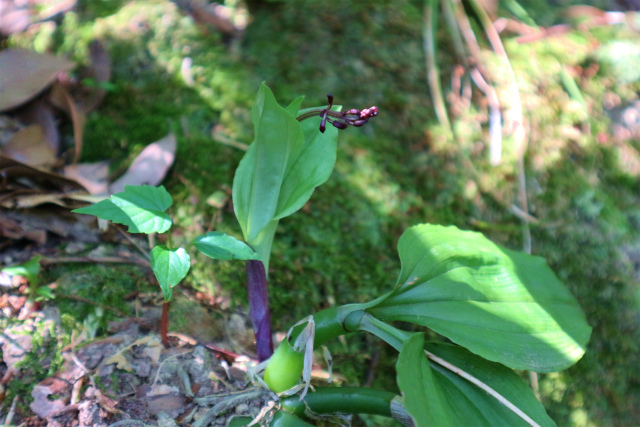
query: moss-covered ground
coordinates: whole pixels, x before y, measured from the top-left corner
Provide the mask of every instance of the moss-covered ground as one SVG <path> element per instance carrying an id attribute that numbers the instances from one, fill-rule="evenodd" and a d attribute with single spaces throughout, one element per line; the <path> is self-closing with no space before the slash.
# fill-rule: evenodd
<path id="1" fill-rule="evenodd" d="M 260 82 L 265 80 L 284 105 L 300 94 L 306 95 L 305 106 L 324 104 L 328 92 L 350 109 L 377 105 L 382 113 L 365 127 L 341 132 L 337 165 L 329 182 L 318 189 L 304 210 L 281 222 L 276 236 L 270 269 L 272 316 L 276 330 L 285 330 L 295 321 L 328 305 L 368 301 L 392 286 L 399 268 L 394 244 L 407 225 L 428 222 L 477 229 L 510 248 L 522 249 L 522 222 L 509 209 L 517 200 L 517 160 L 513 139 L 506 137 L 501 165 L 494 167 L 487 161 L 488 107 L 480 93 L 469 108 L 456 114 L 456 141 L 448 139 L 433 115 L 426 76 L 422 39 L 422 3 L 414 1 L 378 2 L 304 2 L 268 3 L 256 11 L 241 40 L 228 41 L 196 25 L 172 3 L 164 0 L 129 2 L 81 0 L 76 11 L 66 14 L 46 47 L 85 62 L 88 43 L 95 37 L 103 41 L 112 58 L 112 86 L 102 106 L 88 117 L 82 161 L 113 160 L 113 173 L 120 172 L 144 146 L 174 131 L 179 139 L 176 160 L 165 184 L 176 201 L 172 211 L 178 225 L 173 242 L 186 243 L 207 228 L 213 214 L 218 216 L 217 229 L 238 236 L 241 232 L 228 205 L 218 210 L 205 202 L 210 195 L 227 193 L 243 151 L 211 139 L 212 128 L 229 139 L 248 144 L 253 136 L 248 112 Z M 532 252 L 545 258 L 580 301 L 594 330 L 586 356 L 569 371 L 540 376 L 540 392 L 546 407 L 559 426 L 629 426 L 640 418 L 640 291 L 636 261 L 640 246 L 640 187 L 638 163 L 639 140 L 614 140 L 604 101 L 613 97 L 621 107 L 637 99 L 640 82 L 611 51 L 613 43 L 622 41 L 638 49 L 638 35 L 621 25 L 573 32 L 524 45 L 505 35 L 505 44 L 515 72 L 524 108 L 528 146 L 524 160 L 530 212 L 539 222 L 531 224 Z M 368 365 L 380 354 L 374 385 L 387 387 L 394 382 L 386 367 L 394 362 L 387 350 L 372 339 L 362 338 L 333 346 L 336 367 L 353 382 L 367 383 Z M 245 306 L 244 272 L 242 264 L 216 262 L 200 258 L 186 285 L 227 299 L 232 306 Z M 559 9 L 530 2 L 530 14 L 547 26 L 561 20 Z M 445 30 L 440 34 L 440 64 L 446 88 L 452 60 Z M 498 93 L 508 90 L 500 64 L 487 48 L 486 56 Z M 184 56 L 192 59 L 193 86 L 186 85 L 180 71 Z M 563 76 L 573 79 L 586 102 L 578 101 Z M 16 37 L 10 43 L 33 47 L 33 39 Z"/>

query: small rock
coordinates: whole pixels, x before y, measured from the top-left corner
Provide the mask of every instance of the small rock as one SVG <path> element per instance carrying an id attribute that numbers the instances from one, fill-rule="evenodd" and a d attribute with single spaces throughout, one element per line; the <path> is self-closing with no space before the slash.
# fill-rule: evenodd
<path id="1" fill-rule="evenodd" d="M 242 414 L 246 413 L 249 409 L 249 407 L 247 404 L 243 403 L 238 405 L 235 410 L 237 414 Z"/>
<path id="2" fill-rule="evenodd" d="M 157 415 L 158 419 L 157 421 L 158 427 L 177 427 L 177 425 L 174 419 L 170 417 L 167 413 L 163 412 L 161 412 Z"/>

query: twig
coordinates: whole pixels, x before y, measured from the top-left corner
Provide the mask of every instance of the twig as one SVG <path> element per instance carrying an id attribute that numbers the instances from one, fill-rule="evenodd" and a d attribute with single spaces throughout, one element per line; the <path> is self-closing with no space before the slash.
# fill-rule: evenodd
<path id="1" fill-rule="evenodd" d="M 138 265 L 144 267 L 150 267 L 149 261 L 136 258 L 114 257 L 103 257 L 99 258 L 89 257 L 66 257 L 62 258 L 42 257 L 40 262 L 45 265 L 68 263 L 124 263 Z"/>
<path id="2" fill-rule="evenodd" d="M 17 404 L 18 398 L 17 394 L 13 400 L 5 421 L 4 425 L 7 426 L 11 425 L 11 422 L 15 414 L 15 409 Z"/>
<path id="3" fill-rule="evenodd" d="M 248 151 L 249 145 L 232 139 L 228 137 L 220 132 L 216 132 L 212 132 L 212 137 L 216 142 L 233 147 L 239 149 L 243 151 Z"/>
<path id="4" fill-rule="evenodd" d="M 145 260 L 150 258 L 150 255 L 148 251 L 147 251 L 143 248 L 131 237 L 129 233 L 125 232 L 121 227 L 114 223 L 110 223 L 119 233 L 133 245 L 134 245 L 143 256 Z"/>
<path id="5" fill-rule="evenodd" d="M 192 425 L 192 427 L 205 427 L 219 414 L 224 411 L 228 410 L 242 403 L 254 401 L 266 392 L 261 389 L 253 389 L 245 393 L 230 397 L 216 404 Z"/>
<path id="6" fill-rule="evenodd" d="M 503 396 L 491 387 L 465 371 L 433 354 L 425 350 L 425 353 L 429 359 L 460 376 L 483 390 L 522 419 L 528 424 L 533 427 L 541 427 L 537 423 L 516 406 Z"/>
<path id="7" fill-rule="evenodd" d="M 151 386 L 151 388 L 155 386 L 159 378 L 159 375 L 164 364 L 168 361 L 174 359 L 178 357 L 183 356 L 189 352 L 191 351 L 186 351 L 188 352 L 181 353 L 168 357 L 160 363 L 153 382 Z"/>

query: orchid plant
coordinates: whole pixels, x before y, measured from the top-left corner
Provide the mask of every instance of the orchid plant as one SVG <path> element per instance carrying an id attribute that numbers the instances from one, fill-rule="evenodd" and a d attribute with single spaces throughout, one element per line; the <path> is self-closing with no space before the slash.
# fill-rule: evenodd
<path id="1" fill-rule="evenodd" d="M 342 112 L 329 94 L 328 106 L 301 110 L 302 96 L 285 107 L 279 106 L 272 92 L 263 83 L 251 112 L 256 137 L 238 166 L 233 183 L 233 206 L 245 241 L 214 231 L 199 236 L 192 242 L 197 250 L 215 259 L 246 261 L 250 310 L 260 363 L 253 373 L 253 382 L 267 389 L 272 402 L 252 421 L 274 426 L 305 425 L 340 414 L 370 413 L 389 416 L 408 426 L 555 426 L 534 394 L 514 370 L 552 372 L 568 368 L 582 358 L 591 330 L 576 300 L 542 258 L 516 252 L 493 243 L 479 233 L 425 223 L 411 227 L 399 238 L 398 249 L 402 269 L 393 289 L 368 303 L 350 304 L 321 311 L 295 324 L 273 354 L 267 291 L 269 257 L 278 222 L 303 207 L 316 188 L 328 179 L 335 165 L 338 129 L 362 126 L 379 113 L 377 107 Z M 360 388 L 310 387 L 312 354 L 329 340 L 351 333 L 372 333 L 398 351 L 397 382 L 400 393 Z M 75 211 L 128 225 L 131 232 L 167 232 L 172 222 L 165 212 L 172 202 L 164 187 L 133 187 L 89 207 Z M 186 276 L 190 262 L 187 250 L 160 245 L 151 250 L 150 261 L 168 305 L 172 288 Z M 403 321 L 431 329 L 449 342 L 425 342 L 424 333 L 405 331 L 394 326 L 393 321 Z M 233 425 L 247 425 L 251 420 L 237 419 Z M 206 425 L 205 416 L 193 425 Z"/>

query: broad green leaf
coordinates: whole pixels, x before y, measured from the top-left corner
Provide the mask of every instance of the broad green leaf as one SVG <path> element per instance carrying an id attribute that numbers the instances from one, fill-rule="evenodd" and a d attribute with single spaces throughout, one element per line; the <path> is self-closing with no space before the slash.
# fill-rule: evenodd
<path id="1" fill-rule="evenodd" d="M 233 237 L 221 232 L 214 231 L 198 236 L 194 241 L 194 246 L 205 255 L 214 259 L 229 260 L 242 260 L 259 259 L 259 255 L 250 247 L 245 243 Z"/>
<path id="2" fill-rule="evenodd" d="M 233 186 L 234 209 L 246 241 L 256 249 L 265 263 L 270 249 L 270 245 L 257 245 L 257 241 L 266 242 L 271 240 L 264 236 L 271 235 L 278 220 L 293 213 L 304 205 L 316 187 L 328 179 L 335 163 L 337 129 L 329 127 L 323 135 L 318 130 L 320 118 L 307 120 L 301 123 L 296 120 L 294 111 L 298 110 L 301 101 L 300 97 L 284 109 L 278 104 L 269 88 L 263 84 L 258 93 L 257 98 L 252 110 L 252 119 L 255 131 L 255 138 L 236 171 Z"/>
<path id="3" fill-rule="evenodd" d="M 185 277 L 189 270 L 190 266 L 190 258 L 184 248 L 170 249 L 163 245 L 154 247 L 151 252 L 150 259 L 151 267 L 159 283 L 164 296 L 165 303 L 170 301 L 172 296 L 172 289 Z"/>
<path id="4" fill-rule="evenodd" d="M 405 407 L 414 419 L 416 427 L 428 427 L 432 426 L 447 427 L 457 427 L 461 425 L 457 419 L 443 391 L 436 382 L 430 365 L 424 353 L 424 334 L 414 334 L 404 343 L 396 365 L 398 386 L 404 398 Z"/>
<path id="5" fill-rule="evenodd" d="M 162 233 L 168 230 L 172 224 L 171 218 L 165 212 L 172 204 L 172 198 L 163 186 L 155 187 L 147 185 L 139 186 L 126 185 L 124 191 L 113 195 L 109 198 L 90 206 L 73 210 L 76 213 L 93 215 L 99 218 L 128 226 L 128 231 L 134 233 Z"/>
<path id="6" fill-rule="evenodd" d="M 446 344 L 427 343 L 426 348 L 429 352 L 453 366 L 456 371 L 445 368 L 440 364 L 428 359 L 424 351 L 424 340 L 422 334 L 415 334 L 404 342 L 397 365 L 398 384 L 404 396 L 405 407 L 417 422 L 417 426 L 522 427 L 537 425 L 541 427 L 556 427 L 555 423 L 549 417 L 531 390 L 514 371 L 500 364 L 488 361 L 471 353 L 462 347 Z M 457 373 L 462 371 L 481 383 L 488 389 L 483 389 Z"/>
<path id="7" fill-rule="evenodd" d="M 40 261 L 42 257 L 41 255 L 36 255 L 27 261 L 23 263 L 16 265 L 8 267 L 4 267 L 1 271 L 11 276 L 22 276 L 26 279 L 33 284 L 36 280 L 40 270 Z"/>
<path id="8" fill-rule="evenodd" d="M 485 384 L 518 409 L 527 417 L 541 427 L 556 427 L 555 423 L 547 414 L 544 408 L 535 396 L 531 389 L 515 372 L 501 364 L 488 361 L 476 355 L 461 347 L 449 344 L 437 343 L 427 343 L 425 347 L 429 352 L 465 372 Z M 463 414 L 471 414 L 470 418 L 462 419 L 460 425 L 471 426 L 504 427 L 524 427 L 532 425 L 484 390 L 452 371 L 433 361 L 429 360 L 435 381 L 443 391 L 450 405 L 459 417 Z"/>
<path id="9" fill-rule="evenodd" d="M 576 300 L 550 269 L 544 259 L 508 250 L 493 243 L 479 233 L 458 230 L 454 227 L 422 225 L 408 229 L 402 236 L 398 245 L 402 268 L 396 287 L 389 295 L 368 311 L 382 321 L 401 320 L 425 326 L 489 360 L 500 362 L 512 368 L 546 372 L 561 370 L 571 366 L 583 355 L 591 330 Z"/>

